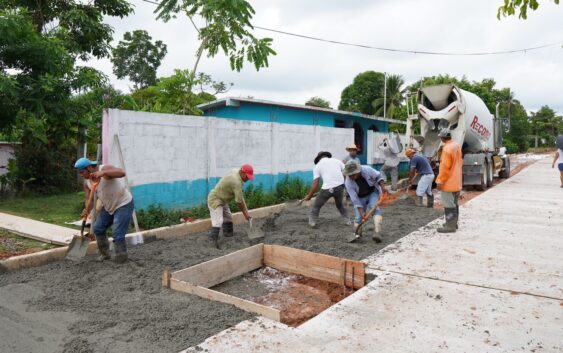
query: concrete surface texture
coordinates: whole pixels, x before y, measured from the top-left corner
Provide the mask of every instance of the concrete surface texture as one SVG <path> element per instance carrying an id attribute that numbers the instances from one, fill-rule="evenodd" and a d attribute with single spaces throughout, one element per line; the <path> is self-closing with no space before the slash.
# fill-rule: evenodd
<path id="1" fill-rule="evenodd" d="M 103 133 L 104 162 L 120 166 L 119 154 L 114 139 L 114 134 L 119 137 L 129 180 L 133 191 L 137 208 L 144 208 L 153 203 L 159 203 L 169 207 L 195 206 L 204 203 L 208 192 L 228 170 L 239 167 L 246 162 L 252 164 L 256 175 L 254 186 L 261 184 L 268 190 L 287 174 L 304 178 L 310 182 L 312 177 L 313 159 L 320 150 L 330 151 L 337 156 L 345 154 L 345 146 L 353 142 L 354 130 L 316 126 L 295 125 L 230 119 L 114 110 L 109 110 L 109 114 L 104 116 Z"/>
<path id="2" fill-rule="evenodd" d="M 0 213 L 0 228 L 8 230 L 26 237 L 49 243 L 60 245 L 68 245 L 72 239 L 74 234 L 79 234 L 78 230 L 73 229 L 25 218 L 4 213 Z"/>
<path id="3" fill-rule="evenodd" d="M 520 173 L 462 206 L 460 230 L 453 235 L 438 234 L 435 229 L 441 221 L 432 222 L 367 259 L 368 270 L 378 276 L 369 285 L 297 328 L 292 328 L 264 319 L 243 322 L 183 352 L 266 352 L 419 352 L 563 352 L 563 240 L 561 236 L 563 228 L 563 190 L 559 186 L 557 172 L 550 168 L 549 159 L 542 159 Z"/>

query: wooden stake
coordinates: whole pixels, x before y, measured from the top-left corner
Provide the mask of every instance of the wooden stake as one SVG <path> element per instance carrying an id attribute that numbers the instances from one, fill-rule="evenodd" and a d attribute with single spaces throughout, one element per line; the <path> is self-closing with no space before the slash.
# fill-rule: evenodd
<path id="1" fill-rule="evenodd" d="M 162 283 L 163 287 L 168 288 L 170 288 L 171 274 L 170 270 L 168 269 L 166 269 L 163 273 L 162 279 Z"/>

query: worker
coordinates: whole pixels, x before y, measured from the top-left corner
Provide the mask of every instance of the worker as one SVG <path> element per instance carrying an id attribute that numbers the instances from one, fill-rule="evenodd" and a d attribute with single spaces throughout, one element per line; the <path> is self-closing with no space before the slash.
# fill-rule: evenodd
<path id="1" fill-rule="evenodd" d="M 420 175 L 417 186 L 415 204 L 417 206 L 423 206 L 423 198 L 426 193 L 427 197 L 427 207 L 432 209 L 434 202 L 434 198 L 432 192 L 432 184 L 435 178 L 434 173 L 428 160 L 425 156 L 416 153 L 414 149 L 410 148 L 405 151 L 405 154 L 410 161 L 410 167 L 407 187 L 411 185 L 413 180 L 417 174 Z"/>
<path id="2" fill-rule="evenodd" d="M 391 180 L 391 191 L 397 191 L 398 173 L 399 158 L 397 154 L 392 151 L 390 147 L 388 138 L 384 138 L 383 142 L 377 147 L 383 152 L 384 158 L 384 162 L 381 172 L 384 178 L 387 180 L 387 174 L 390 174 Z"/>
<path id="3" fill-rule="evenodd" d="M 554 158 L 552 164 L 552 168 L 554 168 L 556 163 L 557 162 L 559 173 L 560 171 L 560 178 L 561 188 L 563 188 L 563 149 L 559 148 L 558 148 L 554 156 Z"/>
<path id="4" fill-rule="evenodd" d="M 346 176 L 345 185 L 347 191 L 353 203 L 355 215 L 354 224 L 355 231 L 359 225 L 367 220 L 366 216 L 377 204 L 381 196 L 387 192 L 385 188 L 385 181 L 380 172 L 368 166 L 362 166 L 357 161 L 351 160 L 346 163 L 344 170 L 344 175 Z M 372 239 L 378 243 L 382 241 L 382 219 L 381 210 L 377 209 L 374 213 L 373 217 L 374 225 L 374 231 Z"/>
<path id="5" fill-rule="evenodd" d="M 93 230 L 100 255 L 98 260 L 102 261 L 111 259 L 108 239 L 106 233 L 107 229 L 111 226 L 115 253 L 114 261 L 117 263 L 123 263 L 127 261 L 128 257 L 125 236 L 132 218 L 134 207 L 133 197 L 121 179 L 126 175 L 124 170 L 108 164 L 98 166 L 97 163 L 86 158 L 81 158 L 76 161 L 74 167 L 85 180 L 85 186 L 86 200 L 88 200 L 90 191 L 92 188 L 92 182 L 99 181 L 96 191 L 96 196 L 102 202 L 102 207 L 99 214 L 96 218 L 93 226 Z M 82 217 L 86 217 L 86 208 L 82 213 Z"/>
<path id="6" fill-rule="evenodd" d="M 334 198 L 336 206 L 340 213 L 346 225 L 351 225 L 347 211 L 343 204 L 344 186 L 344 177 L 342 172 L 344 165 L 340 160 L 333 158 L 331 152 L 321 151 L 314 159 L 315 166 L 313 170 L 313 182 L 307 195 L 303 201 L 309 201 L 317 189 L 321 178 L 323 182 L 321 189 L 314 202 L 309 215 L 309 227 L 316 228 L 320 211 L 323 206 L 330 198 Z"/>
<path id="7" fill-rule="evenodd" d="M 442 151 L 440 159 L 439 174 L 436 180 L 437 184 L 437 188 L 441 191 L 441 198 L 445 213 L 445 224 L 437 231 L 441 233 L 448 233 L 455 232 L 458 227 L 459 211 L 459 197 L 462 186 L 462 172 L 463 162 L 461 149 L 459 145 L 452 140 L 450 131 L 447 127 L 439 132 L 438 137 L 440 137 L 443 144 Z"/>
<path id="8" fill-rule="evenodd" d="M 234 200 L 240 210 L 247 221 L 251 219 L 244 199 L 243 188 L 243 184 L 249 180 L 254 180 L 254 176 L 253 167 L 248 164 L 244 164 L 238 169 L 232 169 L 223 176 L 208 196 L 208 207 L 210 211 L 212 227 L 210 235 L 210 239 L 215 247 L 219 249 L 219 234 L 222 226 L 224 237 L 233 237 L 233 226 L 232 215 L 228 203 Z"/>
<path id="9" fill-rule="evenodd" d="M 361 162 L 357 156 L 357 155 L 359 151 L 358 147 L 354 144 L 352 144 L 346 147 L 346 152 L 347 150 L 348 154 L 343 160 L 343 164 L 345 164 L 350 160 L 355 160 L 359 163 Z"/>

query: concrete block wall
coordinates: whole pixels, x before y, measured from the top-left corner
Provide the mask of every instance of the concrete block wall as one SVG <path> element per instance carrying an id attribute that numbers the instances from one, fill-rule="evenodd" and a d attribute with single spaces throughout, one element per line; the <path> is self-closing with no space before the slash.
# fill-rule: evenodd
<path id="1" fill-rule="evenodd" d="M 312 177 L 313 159 L 320 150 L 330 151 L 337 157 L 344 153 L 345 146 L 353 142 L 353 130 L 318 126 L 296 125 L 207 117 L 187 116 L 115 110 L 110 110 L 104 114 L 103 131 L 103 162 L 121 166 L 114 135 L 118 136 L 123 153 L 126 170 L 137 208 L 145 208 L 152 204 L 160 204 L 169 208 L 177 208 L 195 206 L 205 203 L 207 194 L 227 171 L 247 163 L 253 165 L 257 177 L 252 184 L 270 190 L 286 175 L 299 177 L 310 183 Z"/>

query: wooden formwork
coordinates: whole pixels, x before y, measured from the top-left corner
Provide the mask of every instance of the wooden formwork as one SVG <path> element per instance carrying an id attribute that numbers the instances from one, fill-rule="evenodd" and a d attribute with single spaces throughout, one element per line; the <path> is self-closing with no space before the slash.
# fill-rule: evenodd
<path id="1" fill-rule="evenodd" d="M 279 310 L 244 299 L 210 289 L 212 287 L 251 271 L 267 266 L 283 271 L 341 285 L 355 289 L 359 289 L 365 285 L 365 266 L 363 262 L 350 260 L 277 245 L 259 244 L 194 266 L 174 272 L 164 271 L 162 281 L 164 287 L 200 296 L 200 297 L 233 305 L 244 310 L 255 313 L 276 321 L 281 321 L 281 314 Z"/>

